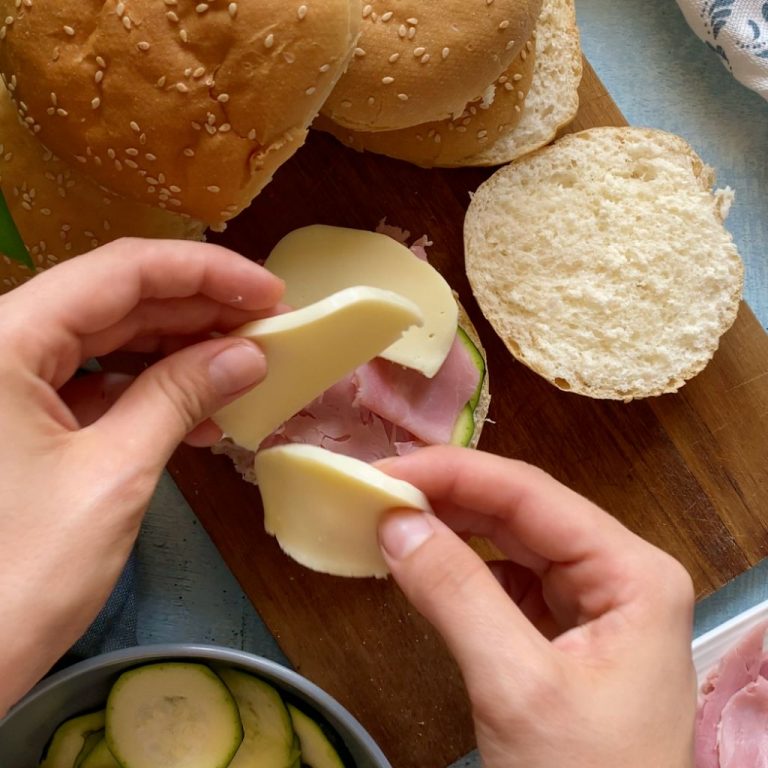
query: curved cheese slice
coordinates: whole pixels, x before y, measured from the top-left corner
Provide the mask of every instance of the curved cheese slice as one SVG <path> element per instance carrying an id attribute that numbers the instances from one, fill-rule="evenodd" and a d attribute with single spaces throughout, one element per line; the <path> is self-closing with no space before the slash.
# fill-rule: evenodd
<path id="1" fill-rule="evenodd" d="M 379 356 L 419 372 L 430 378 L 435 375 L 447 357 L 456 335 L 458 308 L 450 286 L 438 272 L 426 262 L 419 259 L 406 247 L 385 235 L 372 232 L 318 225 L 299 229 L 289 234 L 279 242 L 265 263 L 266 268 L 286 282 L 284 301 L 294 307 L 301 307 L 346 287 L 366 285 L 394 291 L 416 303 L 424 314 L 424 325 L 419 328 L 413 328 Z"/>
<path id="2" fill-rule="evenodd" d="M 382 515 L 390 509 L 405 508 L 431 511 L 429 503 L 423 493 L 411 485 L 391 477 L 364 462 L 313 446 L 295 444 L 264 450 L 256 456 L 255 467 L 265 511 L 265 527 L 268 533 L 275 536 L 284 552 L 303 565 L 317 571 L 347 577 L 385 577 L 388 571 L 378 544 L 377 528 Z"/>
<path id="3" fill-rule="evenodd" d="M 231 334 L 251 339 L 259 345 L 267 358 L 268 372 L 263 382 L 213 416 L 213 421 L 240 446 L 256 451 L 264 438 L 336 382 L 359 366 L 375 357 L 409 328 L 422 322 L 421 313 L 415 304 L 389 291 L 366 287 L 358 287 L 341 291 L 305 308 L 245 325 Z"/>

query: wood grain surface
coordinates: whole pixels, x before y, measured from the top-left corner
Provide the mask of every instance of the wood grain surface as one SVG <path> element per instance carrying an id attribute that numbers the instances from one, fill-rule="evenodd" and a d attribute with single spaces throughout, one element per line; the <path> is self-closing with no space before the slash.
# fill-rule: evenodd
<path id="1" fill-rule="evenodd" d="M 678 394 L 629 404 L 595 401 L 559 391 L 513 360 L 477 310 L 463 271 L 462 224 L 470 193 L 490 174 L 486 170 L 428 171 L 376 156 L 356 154 L 316 133 L 250 208 L 215 239 L 253 258 L 264 258 L 284 233 L 315 222 L 372 229 L 383 216 L 417 236 L 427 232 L 434 242 L 430 259 L 460 294 L 487 348 L 493 400 L 480 448 L 537 464 L 608 509 L 629 527 L 679 558 L 691 571 L 699 596 L 711 592 L 768 554 L 768 465 L 765 454 L 768 413 L 768 338 L 745 304 L 710 366 Z M 344 580 L 308 572 L 285 557 L 263 531 L 259 492 L 240 480 L 225 458 L 182 447 L 171 462 L 172 475 L 283 650 L 300 671 L 333 694 L 363 722 L 397 768 L 442 768 L 473 748 L 469 708 L 458 672 L 440 641 L 389 582 Z M 626 122 L 588 65 L 581 90 L 582 107 L 572 129 Z"/>

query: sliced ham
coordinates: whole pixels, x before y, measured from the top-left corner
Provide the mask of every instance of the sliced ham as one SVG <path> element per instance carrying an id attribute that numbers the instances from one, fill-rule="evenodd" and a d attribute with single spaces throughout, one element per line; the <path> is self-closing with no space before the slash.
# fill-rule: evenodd
<path id="1" fill-rule="evenodd" d="M 351 375 L 335 385 L 284 424 L 262 443 L 261 449 L 289 443 L 303 443 L 322 447 L 335 453 L 350 456 L 370 463 L 386 457 L 406 454 L 424 445 L 408 432 L 381 418 L 366 408 L 355 404 L 357 389 Z"/>
<path id="2" fill-rule="evenodd" d="M 709 674 L 702 687 L 697 716 L 695 746 L 696 768 L 724 768 L 718 753 L 718 735 L 722 714 L 726 706 L 734 695 L 758 679 L 763 661 L 763 644 L 768 622 L 760 625 L 754 629 L 734 648 L 726 654 L 715 669 Z"/>
<path id="3" fill-rule="evenodd" d="M 730 698 L 723 709 L 720 718 L 718 741 L 719 764 L 720 768 L 768 768 L 768 680 L 759 676 L 756 681 L 749 683 Z"/>
<path id="4" fill-rule="evenodd" d="M 355 377 L 358 386 L 357 403 L 411 433 L 427 444 L 444 444 L 450 442 L 458 416 L 475 391 L 480 381 L 480 374 L 466 349 L 457 337 L 442 367 L 431 380 L 416 372 L 379 358 L 356 370 Z"/>

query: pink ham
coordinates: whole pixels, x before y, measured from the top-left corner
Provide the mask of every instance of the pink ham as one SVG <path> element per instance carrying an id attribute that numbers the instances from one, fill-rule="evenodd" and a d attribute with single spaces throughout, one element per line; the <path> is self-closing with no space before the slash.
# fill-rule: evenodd
<path id="1" fill-rule="evenodd" d="M 261 449 L 289 443 L 303 443 L 319 446 L 336 453 L 351 456 L 370 463 L 386 457 L 406 454 L 424 445 L 410 434 L 366 409 L 355 404 L 356 386 L 351 376 L 335 385 L 284 424 L 262 443 Z"/>
<path id="2" fill-rule="evenodd" d="M 757 680 L 763 660 L 763 642 L 768 623 L 763 623 L 751 631 L 742 642 L 723 657 L 717 668 L 710 673 L 702 687 L 702 694 L 697 715 L 695 748 L 696 768 L 722 768 L 718 755 L 718 731 L 722 713 L 729 700 L 742 689 Z"/>
<path id="3" fill-rule="evenodd" d="M 409 432 L 427 444 L 445 444 L 451 441 L 453 430 L 459 415 L 475 391 L 480 381 L 480 374 L 466 349 L 457 337 L 445 362 L 434 378 L 428 379 L 417 372 L 378 358 L 357 370 L 355 376 L 358 387 L 357 403 Z"/>
<path id="4" fill-rule="evenodd" d="M 718 740 L 719 768 L 768 768 L 768 680 L 759 676 L 756 681 L 749 683 L 729 699 L 722 711 L 720 720 Z"/>

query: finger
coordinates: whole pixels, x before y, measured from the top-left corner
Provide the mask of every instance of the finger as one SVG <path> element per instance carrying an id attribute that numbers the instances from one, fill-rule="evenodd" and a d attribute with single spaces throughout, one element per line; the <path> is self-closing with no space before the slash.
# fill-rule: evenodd
<path id="1" fill-rule="evenodd" d="M 93 426 L 104 445 L 117 447 L 127 461 L 159 471 L 182 440 L 199 424 L 219 409 L 259 383 L 266 373 L 266 360 L 257 346 L 243 339 L 222 338 L 208 341 L 180 351 L 156 363 L 142 373 L 114 406 Z"/>
<path id="2" fill-rule="evenodd" d="M 116 241 L 95 251 L 56 266 L 2 299 L 6 331 L 19 340 L 15 351 L 41 375 L 55 371 L 62 350 L 71 358 L 79 355 L 79 337 L 102 331 L 117 323 L 143 300 L 191 297 L 200 294 L 224 305 L 247 311 L 266 309 L 275 305 L 282 297 L 283 283 L 261 267 L 232 252 L 214 245 L 190 242 L 128 239 Z M 28 333 L 32 311 L 34 315 L 34 333 Z"/>
<path id="3" fill-rule="evenodd" d="M 204 333 L 227 333 L 247 323 L 261 318 L 263 314 L 258 311 L 245 311 L 224 305 L 203 295 L 182 299 L 150 300 L 143 301 L 115 324 L 99 332 L 84 336 L 81 351 L 84 358 L 98 357 L 126 346 L 134 339 L 150 337 L 161 340 L 166 337 L 193 336 Z"/>
<path id="4" fill-rule="evenodd" d="M 85 427 L 95 422 L 104 415 L 130 385 L 134 381 L 134 377 L 125 374 L 105 373 L 94 373 L 83 377 L 70 380 L 59 391 L 59 395 L 72 413 L 80 427 Z"/>
<path id="5" fill-rule="evenodd" d="M 498 669 L 504 669 L 508 678 L 519 681 L 546 674 L 553 662 L 548 642 L 532 626 L 479 557 L 437 518 L 423 513 L 408 511 L 397 511 L 386 515 L 379 527 L 380 544 L 391 573 L 411 603 L 440 633 L 462 669 L 471 698 L 484 697 L 488 690 L 498 690 Z"/>
<path id="6" fill-rule="evenodd" d="M 208 419 L 197 426 L 185 437 L 183 442 L 192 447 L 202 448 L 209 447 L 221 440 L 223 434 L 221 429 L 212 421 Z"/>
<path id="7" fill-rule="evenodd" d="M 647 584 L 646 564 L 656 551 L 595 505 L 530 465 L 479 452 L 449 447 L 435 447 L 378 465 L 387 472 L 419 487 L 439 511 L 444 503 L 455 518 L 449 522 L 470 526 L 473 533 L 487 536 L 508 555 L 515 550 L 532 553 L 539 562 L 529 565 L 545 576 L 545 596 L 560 622 L 565 625 L 585 622 L 635 598 L 637 583 Z"/>

